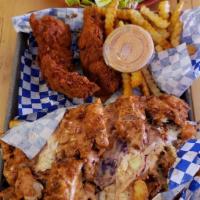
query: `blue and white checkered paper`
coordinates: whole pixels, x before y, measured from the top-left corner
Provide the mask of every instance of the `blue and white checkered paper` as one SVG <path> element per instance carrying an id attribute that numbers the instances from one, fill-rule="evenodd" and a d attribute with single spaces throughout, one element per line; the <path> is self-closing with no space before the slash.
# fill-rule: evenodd
<path id="1" fill-rule="evenodd" d="M 192 59 L 192 63 L 195 70 L 195 76 L 198 77 L 200 76 L 200 7 L 197 7 L 197 8 L 186 10 L 181 17 L 181 19 L 183 23 L 183 27 L 182 42 L 186 42 L 188 44 L 192 44 L 196 46 L 197 50 L 195 54 L 191 57 Z"/>
<path id="2" fill-rule="evenodd" d="M 53 134 L 59 123 L 63 117 L 66 110 L 66 108 L 60 108 L 48 114 L 42 118 L 37 120 L 33 122 L 24 122 L 10 130 L 1 138 L 1 140 L 9 144 L 22 150 L 26 155 L 29 159 L 31 159 L 35 157 L 40 151 L 46 143 L 49 137 Z"/>
<path id="3" fill-rule="evenodd" d="M 155 200 L 173 200 L 179 193 L 180 197 L 180 200 L 192 200 L 200 199 L 200 177 L 196 176 L 195 176 L 200 169 L 200 140 L 196 139 L 192 139 L 188 141 L 178 150 L 177 154 L 177 158 L 176 161 L 171 169 L 170 168 L 169 174 L 169 178 L 168 185 L 169 191 L 157 195 L 154 199 Z"/>
<path id="4" fill-rule="evenodd" d="M 65 98 L 67 97 L 63 95 L 51 90 L 43 79 L 40 69 L 37 62 L 37 45 L 34 38 L 31 33 L 31 28 L 29 22 L 29 18 L 31 13 L 25 15 L 16 17 L 13 18 L 13 23 L 15 28 L 17 32 L 21 32 L 28 33 L 29 37 L 27 42 L 29 46 L 25 50 L 21 58 L 20 73 L 20 79 L 18 101 L 18 118 L 30 121 L 33 121 L 39 118 L 56 109 L 64 106 L 66 107 L 70 106 L 84 103 L 84 99 L 76 99 L 78 98 L 71 99 Z M 72 48 L 73 54 L 75 59 L 79 57 L 79 52 L 77 46 L 77 35 L 79 31 L 82 26 L 83 19 L 83 14 L 82 9 L 78 8 L 63 8 L 59 9 L 53 8 L 34 12 L 37 17 L 41 17 L 45 15 L 51 15 L 56 17 L 62 20 L 66 23 L 70 25 L 72 32 Z M 90 97 L 85 102 L 92 102 L 94 98 Z"/>
<path id="5" fill-rule="evenodd" d="M 41 18 L 42 16 L 49 15 L 54 16 L 59 19 L 63 20 L 65 23 L 70 25 L 71 29 L 71 30 L 76 31 L 80 30 L 83 24 L 83 9 L 81 8 L 48 8 L 50 9 L 46 9 L 33 12 L 33 13 L 35 13 L 38 18 Z M 17 32 L 30 33 L 32 30 L 29 21 L 30 16 L 32 13 L 32 12 L 24 15 L 13 17 L 12 21 L 15 29 Z"/>
<path id="6" fill-rule="evenodd" d="M 200 76 L 200 8 L 193 9 L 187 10 L 182 14 L 181 19 L 183 23 L 182 44 L 176 48 L 171 49 L 158 53 L 155 57 L 151 64 L 151 68 L 153 76 L 156 82 L 161 89 L 168 94 L 172 94 L 179 97 L 191 86 L 194 80 Z M 197 50 L 195 54 L 191 58 L 188 54 L 186 47 L 184 43 L 188 44 L 192 44 L 196 46 Z"/>
<path id="7" fill-rule="evenodd" d="M 151 64 L 151 71 L 154 78 L 160 88 L 165 92 L 179 97 L 191 86 L 193 82 L 196 78 L 195 77 L 194 69 L 192 65 L 190 57 L 185 43 L 183 43 L 175 48 L 169 49 L 165 51 L 163 51 L 155 55 L 155 57 Z"/>

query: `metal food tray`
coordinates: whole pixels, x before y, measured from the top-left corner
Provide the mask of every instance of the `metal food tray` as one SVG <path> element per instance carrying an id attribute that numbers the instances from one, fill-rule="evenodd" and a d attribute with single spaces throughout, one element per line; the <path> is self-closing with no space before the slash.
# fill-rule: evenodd
<path id="1" fill-rule="evenodd" d="M 8 106 L 6 118 L 4 126 L 4 131 L 8 130 L 9 121 L 13 119 L 18 113 L 17 111 L 18 97 L 18 91 L 20 72 L 20 68 L 21 56 L 23 55 L 24 51 L 28 44 L 27 45 L 27 40 L 29 35 L 25 33 L 18 33 L 17 35 L 17 39 L 15 55 L 13 65 L 12 81 L 11 84 L 9 94 Z M 192 104 L 191 90 L 189 89 L 188 91 L 184 93 L 184 94 L 181 98 L 183 99 L 190 105 L 191 109 L 189 113 L 189 118 L 190 120 L 194 120 L 193 103 Z M 2 172 L 3 164 L 1 156 L 0 158 L 0 189 L 3 187 L 5 187 L 3 179 Z"/>

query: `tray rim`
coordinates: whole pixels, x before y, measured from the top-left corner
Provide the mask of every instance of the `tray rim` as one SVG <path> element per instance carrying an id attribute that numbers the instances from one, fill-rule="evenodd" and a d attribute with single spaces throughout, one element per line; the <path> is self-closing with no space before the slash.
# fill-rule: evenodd
<path id="1" fill-rule="evenodd" d="M 18 93 L 18 89 L 20 73 L 20 67 L 21 57 L 24 52 L 26 46 L 26 42 L 28 37 L 28 34 L 26 33 L 17 33 L 16 49 L 13 62 L 12 70 L 12 80 L 9 89 L 9 94 L 10 98 L 8 100 L 7 113 L 5 119 L 4 127 L 3 127 L 5 132 L 6 131 L 8 130 L 9 122 L 11 120 L 15 117 L 17 113 Z M 185 101 L 188 103 L 191 109 L 188 115 L 190 120 L 194 120 L 194 107 L 192 99 L 191 90 L 191 88 L 189 88 L 184 94 L 183 96 Z M 0 148 L 0 192 L 2 188 L 3 190 L 3 166 L 2 151 Z"/>
<path id="2" fill-rule="evenodd" d="M 18 95 L 18 89 L 20 73 L 20 67 L 21 57 L 24 52 L 26 45 L 26 41 L 28 37 L 28 33 L 20 33 L 22 32 L 18 33 L 17 34 L 16 49 L 13 62 L 12 73 L 12 80 L 9 89 L 9 94 L 10 98 L 8 99 L 8 103 L 4 126 L 3 129 L 3 131 L 7 131 L 8 129 L 10 119 L 11 120 L 15 117 L 17 113 Z M 193 121 L 195 119 L 194 114 L 194 107 L 192 97 L 192 92 L 190 87 L 185 93 L 184 92 L 183 98 L 189 105 L 191 109 L 190 110 L 188 116 L 189 114 L 189 119 Z"/>

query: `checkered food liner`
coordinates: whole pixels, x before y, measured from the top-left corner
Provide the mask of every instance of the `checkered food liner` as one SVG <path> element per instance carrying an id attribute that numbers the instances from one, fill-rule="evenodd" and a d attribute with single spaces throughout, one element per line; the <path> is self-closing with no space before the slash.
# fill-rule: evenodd
<path id="1" fill-rule="evenodd" d="M 31 12 L 27 14 L 19 16 L 13 17 L 12 21 L 14 27 L 17 32 L 29 33 L 32 32 L 31 25 L 30 27 L 29 19 L 32 13 L 35 13 L 38 18 L 40 18 L 46 15 L 54 16 L 59 19 L 60 19 L 66 23 L 67 24 L 69 24 L 72 31 L 77 31 L 81 29 L 83 22 L 83 9 L 81 8 L 48 8 L 50 9 L 38 10 L 40 11 Z"/>
<path id="2" fill-rule="evenodd" d="M 192 139 L 188 141 L 177 151 L 177 157 L 176 161 L 171 169 L 170 168 L 168 179 L 168 187 L 169 191 L 159 194 L 153 199 L 155 200 L 172 200 L 179 195 L 180 196 L 179 200 L 195 200 L 200 199 L 200 177 L 195 175 L 199 172 L 200 168 L 200 140 L 198 139 Z"/>
<path id="3" fill-rule="evenodd" d="M 170 169 L 168 177 L 168 191 L 157 195 L 153 200 L 170 200 L 174 199 L 177 195 L 181 195 L 181 200 L 195 199 L 194 200 L 200 199 L 200 177 L 196 175 L 200 168 L 200 139 L 191 139 L 184 144 L 177 152 L 177 158 L 172 168 Z M 46 143 L 48 139 L 54 132 L 59 123 L 62 119 L 67 108 L 60 108 L 48 114 L 44 117 L 33 122 L 24 122 L 20 125 L 8 131 L 1 139 L 3 141 L 22 150 L 26 154 L 29 159 L 33 158 L 39 153 Z"/>
<path id="4" fill-rule="evenodd" d="M 37 120 L 33 122 L 24 122 L 10 130 L 1 138 L 2 141 L 20 149 L 24 152 L 29 159 L 31 159 L 35 157 L 40 151 L 46 143 L 48 139 L 55 130 L 59 123 L 63 117 L 66 110 L 66 108 L 60 108 L 56 110 Z"/>
<path id="5" fill-rule="evenodd" d="M 85 101 L 82 99 L 73 98 L 75 99 L 69 99 L 64 95 L 50 89 L 43 78 L 39 67 L 37 61 L 37 57 L 38 51 L 37 44 L 34 37 L 32 36 L 31 29 L 29 22 L 29 18 L 31 13 L 22 16 L 18 16 L 13 18 L 13 24 L 17 32 L 21 32 L 29 34 L 27 41 L 27 47 L 24 52 L 21 58 L 20 71 L 20 76 L 18 98 L 18 119 L 33 121 L 40 118 L 44 116 L 48 113 L 52 111 L 61 107 L 66 107 L 74 105 L 81 104 L 85 102 L 90 103 L 96 98 L 90 97 Z M 66 23 L 70 25 L 72 33 L 72 44 L 71 49 L 72 49 L 75 61 L 75 65 L 79 65 L 77 58 L 79 58 L 79 53 L 77 45 L 77 36 L 81 27 L 82 27 L 83 9 L 79 8 L 53 8 L 34 12 L 39 18 L 45 15 L 49 15 L 54 16 L 62 20 Z"/>
<path id="6" fill-rule="evenodd" d="M 164 92 L 180 97 L 192 84 L 195 79 L 196 79 L 193 66 L 192 67 L 191 59 L 188 53 L 187 46 L 186 48 L 186 43 L 183 43 L 175 48 L 169 49 L 165 51 L 163 51 L 155 55 L 150 67 L 153 77 L 158 85 Z"/>
<path id="7" fill-rule="evenodd" d="M 13 24 L 17 32 L 29 33 L 30 35 L 28 42 L 28 47 L 25 51 L 21 59 L 19 96 L 18 105 L 19 117 L 17 118 L 33 121 L 60 107 L 67 106 L 65 107 L 75 104 L 83 103 L 85 101 L 78 99 L 68 99 L 63 95 L 51 90 L 42 78 L 41 73 L 36 60 L 37 54 L 37 45 L 32 35 L 30 34 L 31 28 L 29 22 L 30 13 L 22 16 L 13 17 Z M 180 96 L 190 87 L 192 83 L 197 77 L 197 72 L 200 71 L 191 65 L 198 60 L 192 60 L 192 64 L 185 45 L 184 43 L 176 48 L 167 50 L 156 55 L 151 62 L 151 70 L 154 78 L 160 88 L 167 93 Z M 73 37 L 72 48 L 74 54 L 74 58 L 79 58 L 79 53 L 77 45 L 77 35 L 82 26 L 83 20 L 83 9 L 79 8 L 53 8 L 34 12 L 39 17 L 46 15 L 52 15 L 62 20 L 70 25 Z M 93 99 L 91 97 L 89 101 L 90 103 Z M 187 11 L 190 13 L 195 11 Z M 186 11 L 185 15 L 189 15 Z M 191 22 L 191 19 L 187 21 Z"/>
<path id="8" fill-rule="evenodd" d="M 183 23 L 182 44 L 175 48 L 169 49 L 165 51 L 158 53 L 155 57 L 151 64 L 151 68 L 152 74 L 156 82 L 161 89 L 168 94 L 172 94 L 179 97 L 191 86 L 194 80 L 200 76 L 200 7 L 191 9 L 184 11 L 181 17 L 181 20 Z M 186 48 L 186 44 L 188 45 L 190 44 L 195 45 L 197 50 L 195 54 L 190 57 L 188 53 Z"/>
<path id="9" fill-rule="evenodd" d="M 195 70 L 195 76 L 198 77 L 200 76 L 200 7 L 196 7 L 198 8 L 190 9 L 186 10 L 181 17 L 181 21 L 183 22 L 183 27 L 182 42 L 186 42 L 188 44 L 192 44 L 196 46 L 197 50 L 195 54 L 191 57 L 192 59 L 192 64 Z"/>

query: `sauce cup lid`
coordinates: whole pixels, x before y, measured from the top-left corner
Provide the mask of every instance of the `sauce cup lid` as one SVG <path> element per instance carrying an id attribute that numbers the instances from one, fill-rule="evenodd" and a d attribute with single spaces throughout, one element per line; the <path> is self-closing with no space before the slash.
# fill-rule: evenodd
<path id="1" fill-rule="evenodd" d="M 139 26 L 135 25 L 125 25 L 123 26 L 118 28 L 113 31 L 106 39 L 104 43 L 103 49 L 103 53 L 104 59 L 107 65 L 113 68 L 118 71 L 123 72 L 132 72 L 140 70 L 143 67 L 150 61 L 153 55 L 154 51 L 154 44 L 151 35 L 145 30 Z"/>

